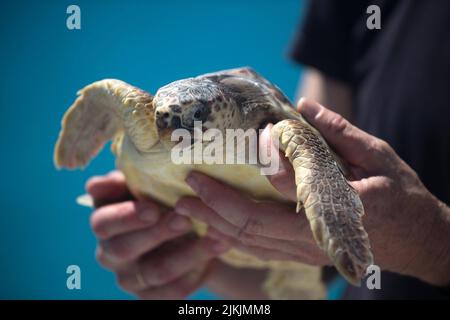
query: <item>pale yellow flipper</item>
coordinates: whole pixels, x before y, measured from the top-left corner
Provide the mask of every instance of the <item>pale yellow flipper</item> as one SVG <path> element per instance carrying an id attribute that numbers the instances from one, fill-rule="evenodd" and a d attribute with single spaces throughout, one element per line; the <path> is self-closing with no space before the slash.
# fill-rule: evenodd
<path id="1" fill-rule="evenodd" d="M 138 150 L 145 152 L 151 148 L 158 139 L 154 123 L 153 107 L 152 103 L 153 97 L 148 93 L 119 80 L 107 79 L 92 83 L 78 92 L 79 96 L 66 113 L 62 121 L 62 128 L 54 151 L 54 160 L 57 167 L 73 168 L 85 166 L 100 150 L 104 144 L 122 130 L 126 131 Z"/>

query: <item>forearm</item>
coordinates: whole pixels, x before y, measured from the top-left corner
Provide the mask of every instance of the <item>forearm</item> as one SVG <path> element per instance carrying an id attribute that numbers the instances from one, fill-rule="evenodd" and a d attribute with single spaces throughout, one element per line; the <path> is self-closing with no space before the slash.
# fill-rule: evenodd
<path id="1" fill-rule="evenodd" d="M 206 283 L 207 288 L 213 292 L 227 299 L 268 299 L 268 298 L 261 288 L 266 276 L 266 271 L 262 270 L 246 268 L 236 268 L 228 265 L 222 262 L 218 261 L 213 272 Z"/>
<path id="2" fill-rule="evenodd" d="M 303 97 L 319 102 L 319 103 L 328 107 L 333 111 L 339 114 L 348 120 L 352 122 L 352 94 L 350 86 L 342 82 L 332 79 L 321 72 L 312 68 L 306 68 L 298 87 L 297 92 L 297 100 Z"/>
<path id="3" fill-rule="evenodd" d="M 410 232 L 397 234 L 402 240 L 393 242 L 384 234 L 378 244 L 374 241 L 374 250 L 379 252 L 375 256 L 375 262 L 380 263 L 381 267 L 387 270 L 415 277 L 432 284 L 442 286 L 450 286 L 450 209 L 428 192 L 419 182 L 420 187 L 413 192 L 405 203 L 401 204 L 392 214 L 405 213 L 408 217 L 396 228 L 404 228 Z M 309 68 L 305 72 L 298 90 L 298 96 L 304 96 L 317 101 L 323 105 L 330 106 L 332 110 L 351 121 L 352 117 L 352 95 L 350 87 L 323 74 L 319 71 Z M 365 220 L 378 220 L 379 217 L 366 215 Z M 378 224 L 373 233 L 377 233 L 381 228 Z M 396 250 L 395 254 L 391 253 L 393 246 Z M 378 202 L 374 206 L 384 206 Z"/>
<path id="4" fill-rule="evenodd" d="M 406 272 L 423 280 L 434 285 L 441 286 L 450 286 L 450 208 L 429 193 L 429 211 L 422 214 L 429 214 L 430 218 L 428 223 L 430 227 L 425 229 L 424 235 L 421 239 L 421 243 L 416 244 L 416 248 L 411 250 L 416 252 L 411 263 L 407 267 Z M 428 222 L 423 222 L 424 226 Z"/>

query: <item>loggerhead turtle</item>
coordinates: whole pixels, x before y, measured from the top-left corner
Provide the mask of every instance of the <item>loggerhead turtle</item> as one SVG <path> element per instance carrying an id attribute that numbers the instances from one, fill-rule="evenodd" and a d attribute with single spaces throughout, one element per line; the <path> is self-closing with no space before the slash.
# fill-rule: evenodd
<path id="1" fill-rule="evenodd" d="M 171 162 L 170 151 L 172 146 L 171 133 L 176 129 L 182 128 L 192 131 L 195 121 L 200 121 L 204 129 L 215 128 L 223 132 L 227 129 L 258 129 L 269 122 L 273 123 L 272 138 L 276 140 L 295 170 L 298 202 L 296 212 L 303 210 L 309 221 L 313 235 L 319 247 L 326 252 L 340 273 L 352 284 L 358 284 L 373 260 L 367 235 L 362 224 L 363 206 L 357 193 L 346 180 L 341 163 L 317 130 L 295 111 L 291 103 L 279 89 L 250 68 L 238 68 L 176 81 L 159 89 L 155 96 L 119 80 L 109 79 L 94 82 L 78 92 L 79 96 L 64 116 L 54 155 L 56 167 L 74 168 L 85 166 L 99 151 L 108 140 L 114 139 L 112 149 L 117 158 L 117 166 L 125 173 L 127 184 L 136 197 L 150 197 L 169 207 L 173 206 L 181 196 L 194 195 L 184 180 L 190 170 L 196 170 L 216 178 L 249 194 L 256 200 L 262 199 L 285 200 L 254 165 L 188 164 L 178 165 Z M 290 298 L 295 297 L 318 298 L 323 294 L 323 288 L 319 284 L 319 268 L 300 264 L 275 261 L 261 261 L 234 249 L 222 256 L 224 260 L 237 266 L 269 267 L 273 272 L 264 286 L 273 298 Z M 306 273 L 300 278 L 298 288 L 293 283 L 294 271 Z M 297 288 L 302 291 L 299 296 L 296 292 Z"/>

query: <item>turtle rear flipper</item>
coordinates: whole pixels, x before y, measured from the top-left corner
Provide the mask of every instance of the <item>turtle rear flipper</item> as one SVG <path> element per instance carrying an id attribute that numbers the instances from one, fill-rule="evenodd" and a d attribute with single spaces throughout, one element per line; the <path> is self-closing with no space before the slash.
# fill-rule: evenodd
<path id="1" fill-rule="evenodd" d="M 366 268 L 373 263 L 373 259 L 367 234 L 362 225 L 363 206 L 358 194 L 347 181 L 343 175 L 335 158 L 325 142 L 310 125 L 302 120 L 284 120 L 276 124 L 272 130 L 272 137 L 279 142 L 279 147 L 289 159 L 295 171 L 295 180 L 297 187 L 297 212 L 303 207 L 310 224 L 313 235 L 317 243 L 328 255 L 340 273 L 352 284 L 359 285 L 361 278 L 365 276 Z"/>
<path id="2" fill-rule="evenodd" d="M 145 151 L 152 147 L 158 139 L 154 124 L 153 107 L 152 103 L 153 97 L 149 94 L 139 89 L 118 80 L 108 79 L 92 83 L 78 92 L 79 96 L 66 113 L 62 121 L 62 128 L 54 151 L 54 160 L 57 167 L 74 168 L 85 166 L 91 158 L 97 154 L 107 141 L 111 139 L 122 130 L 126 131 L 138 150 Z"/>

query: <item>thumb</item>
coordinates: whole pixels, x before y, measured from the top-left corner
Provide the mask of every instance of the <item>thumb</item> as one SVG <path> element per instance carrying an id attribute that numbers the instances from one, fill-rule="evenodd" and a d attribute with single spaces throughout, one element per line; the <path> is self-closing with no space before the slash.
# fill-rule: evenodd
<path id="1" fill-rule="evenodd" d="M 284 155 L 284 154 L 277 149 L 273 143 L 271 134 L 272 124 L 268 124 L 263 130 L 259 137 L 259 148 L 265 151 L 272 159 L 275 157 L 277 158 L 278 168 L 277 172 L 273 174 L 266 176 L 271 184 L 283 195 L 288 199 L 293 201 L 297 201 L 295 180 L 294 171 L 292 166 L 288 159 Z"/>
<path id="2" fill-rule="evenodd" d="M 340 115 L 328 109 L 316 102 L 303 98 L 298 103 L 298 110 L 310 124 L 318 130 L 333 149 L 351 165 L 362 168 L 368 171 L 378 170 L 383 164 L 381 160 L 383 151 L 381 140 L 365 132 L 354 126 Z"/>

